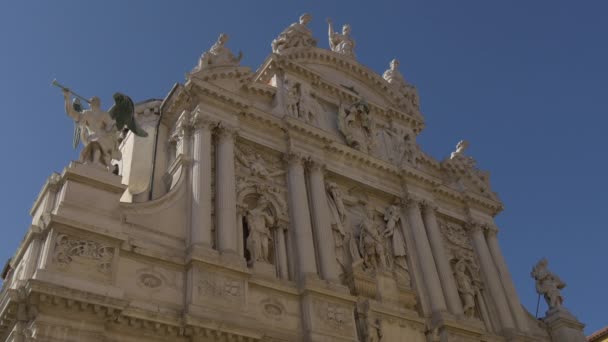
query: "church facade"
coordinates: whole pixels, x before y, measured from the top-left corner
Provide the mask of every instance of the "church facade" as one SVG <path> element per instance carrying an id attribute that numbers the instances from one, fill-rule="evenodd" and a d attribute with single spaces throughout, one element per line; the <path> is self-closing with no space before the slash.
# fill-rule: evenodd
<path id="1" fill-rule="evenodd" d="M 503 206 L 490 186 L 489 177 L 466 152 L 467 142 L 462 140 L 449 158 L 439 161 L 425 154 L 415 140 L 425 126 L 416 89 L 403 78 L 396 59 L 382 76 L 357 62 L 349 25 L 335 33 L 330 21 L 330 50 L 321 49 L 307 25 L 311 15 L 304 15 L 272 41 L 272 53 L 256 71 L 240 66 L 241 55 L 235 56 L 226 45 L 229 36 L 222 34 L 181 84 L 176 84 L 166 98 L 135 105 L 135 118 L 149 136 L 126 135 L 118 143 L 122 159 L 114 161 L 118 175 L 91 159 L 74 162 L 48 179 L 31 209 L 32 223 L 16 253 L 3 272 L 4 283 L 0 297 L 0 340 L 5 341 L 367 341 L 581 341 L 583 325 L 561 305 L 560 284 L 541 262 L 534 270 L 538 291 L 546 297 L 552 309 L 539 321 L 522 307 L 498 243 L 495 218 Z"/>

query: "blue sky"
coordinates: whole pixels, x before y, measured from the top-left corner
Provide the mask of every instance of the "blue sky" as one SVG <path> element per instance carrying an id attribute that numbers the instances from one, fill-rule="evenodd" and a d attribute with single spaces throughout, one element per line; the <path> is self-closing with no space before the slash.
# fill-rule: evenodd
<path id="1" fill-rule="evenodd" d="M 381 74 L 394 56 L 400 59 L 402 74 L 419 89 L 426 128 L 417 140 L 425 151 L 440 160 L 449 155 L 458 140 L 465 138 L 472 143 L 468 153 L 476 158 L 480 167 L 491 172 L 491 183 L 504 202 L 505 210 L 497 218 L 500 242 L 522 302 L 534 314 L 537 297 L 529 270 L 540 257 L 548 257 L 551 268 L 567 282 L 565 305 L 587 325 L 587 334 L 608 324 L 605 312 L 608 302 L 604 293 L 608 277 L 606 264 L 608 171 L 606 128 L 608 124 L 608 26 L 606 1 L 313 1 L 98 1 L 4 1 L 0 3 L 0 100 L 3 122 L 0 146 L 2 152 L 0 212 L 3 222 L 0 255 L 2 262 L 12 255 L 30 223 L 28 211 L 46 178 L 78 156 L 71 148 L 72 123 L 63 111 L 61 91 L 48 85 L 54 77 L 86 96 L 99 95 L 107 109 L 113 92 L 122 91 L 137 101 L 164 97 L 175 82 L 180 82 L 221 31 L 231 35 L 230 48 L 244 51 L 243 64 L 255 70 L 270 52 L 270 41 L 304 11 L 313 14 L 311 26 L 322 47 L 327 47 L 325 18 L 331 17 L 336 25 L 351 23 L 358 61 Z M 541 301 L 541 315 L 547 308 Z"/>

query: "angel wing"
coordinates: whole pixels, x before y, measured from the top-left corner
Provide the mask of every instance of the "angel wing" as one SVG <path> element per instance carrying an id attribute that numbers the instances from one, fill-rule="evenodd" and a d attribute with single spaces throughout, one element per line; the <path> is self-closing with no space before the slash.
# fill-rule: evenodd
<path id="1" fill-rule="evenodd" d="M 110 109 L 109 112 L 110 116 L 115 120 L 117 130 L 122 131 L 126 127 L 136 135 L 141 137 L 145 137 L 148 135 L 146 131 L 141 128 L 137 123 L 135 119 L 134 110 L 134 104 L 131 98 L 121 93 L 117 92 L 113 96 L 115 103 Z"/>
<path id="2" fill-rule="evenodd" d="M 75 121 L 74 122 L 74 126 L 73 143 L 72 145 L 74 149 L 77 149 L 80 143 L 81 128 L 79 123 Z M 75 98 L 72 103 L 72 107 L 76 112 L 81 113 L 83 110 L 82 105 L 79 98 Z"/>

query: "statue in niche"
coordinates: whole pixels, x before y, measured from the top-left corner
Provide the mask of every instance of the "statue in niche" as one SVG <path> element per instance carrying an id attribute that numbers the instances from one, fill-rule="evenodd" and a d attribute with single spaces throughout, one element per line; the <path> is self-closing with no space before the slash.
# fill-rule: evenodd
<path id="1" fill-rule="evenodd" d="M 331 51 L 335 52 L 340 54 L 351 58 L 355 58 L 354 47 L 355 49 L 355 42 L 350 35 L 351 31 L 351 27 L 347 24 L 343 26 L 342 33 L 334 32 L 332 20 L 328 18 L 327 20 L 328 26 L 328 32 L 329 44 Z"/>
<path id="2" fill-rule="evenodd" d="M 298 48 L 315 47 L 317 43 L 316 40 L 312 36 L 312 31 L 306 25 L 312 20 L 312 16 L 306 13 L 301 15 L 298 22 L 292 24 L 282 32 L 277 38 L 272 41 L 272 49 L 273 53 L 280 53 L 286 49 L 293 48 Z"/>
<path id="3" fill-rule="evenodd" d="M 372 319 L 368 318 L 367 320 L 366 335 L 365 342 L 381 342 L 383 337 L 382 330 L 382 324 L 380 319 Z"/>
<path id="4" fill-rule="evenodd" d="M 250 256 L 250 263 L 261 262 L 270 263 L 270 244 L 272 237 L 270 229 L 275 223 L 275 218 L 271 215 L 268 200 L 263 196 L 261 196 L 255 208 L 247 210 L 245 218 L 249 232 L 246 243 Z"/>
<path id="5" fill-rule="evenodd" d="M 542 294 L 547 302 L 549 309 L 553 309 L 561 307 L 563 303 L 563 297 L 560 291 L 567 286 L 559 277 L 548 269 L 548 263 L 547 259 L 543 258 L 534 266 L 531 275 L 536 281 L 536 290 L 538 294 Z"/>
<path id="6" fill-rule="evenodd" d="M 287 86 L 287 97 L 286 106 L 288 115 L 295 117 L 313 125 L 317 124 L 317 118 L 319 114 L 323 112 L 322 107 L 314 97 L 314 94 L 304 85 L 300 83 L 295 83 L 295 84 Z"/>
<path id="7" fill-rule="evenodd" d="M 199 63 L 195 71 L 214 67 L 229 66 L 238 66 L 243 55 L 240 51 L 238 56 L 234 56 L 230 49 L 225 46 L 229 38 L 228 34 L 221 33 L 218 38 L 218 39 L 207 52 L 203 53 L 199 61 Z"/>
<path id="8" fill-rule="evenodd" d="M 332 182 L 327 182 L 326 186 L 328 205 L 331 215 L 331 224 L 334 240 L 336 252 L 336 258 L 343 269 L 346 268 L 345 254 L 349 256 L 352 262 L 360 260 L 360 257 L 357 245 L 356 239 L 351 232 L 346 230 L 346 210 L 344 205 L 342 192 L 337 184 Z"/>
<path id="9" fill-rule="evenodd" d="M 349 146 L 367 154 L 373 148 L 373 122 L 370 113 L 369 105 L 363 100 L 354 103 L 347 108 L 341 103 L 339 107 L 338 120 L 338 127 L 341 133 L 345 136 L 346 142 Z"/>
<path id="10" fill-rule="evenodd" d="M 406 259 L 405 241 L 402 232 L 399 228 L 399 223 L 401 219 L 400 208 L 396 205 L 391 205 L 385 210 L 384 219 L 386 226 L 382 236 L 391 239 L 392 245 L 392 251 L 397 274 L 402 278 L 409 287 L 411 282 L 411 281 Z"/>
<path id="11" fill-rule="evenodd" d="M 417 163 L 418 150 L 415 139 L 416 138 L 414 132 L 410 129 L 405 127 L 401 127 L 397 125 L 391 120 L 388 128 L 385 129 L 385 133 L 389 138 L 389 143 L 387 147 L 389 161 L 397 165 L 402 166 L 406 164 L 416 167 Z"/>
<path id="12" fill-rule="evenodd" d="M 475 296 L 477 292 L 477 287 L 475 286 L 469 273 L 467 264 L 464 258 L 459 258 L 454 267 L 454 276 L 463 305 L 463 309 L 465 316 L 469 317 L 473 317 L 475 312 Z"/>
<path id="13" fill-rule="evenodd" d="M 376 270 L 381 269 L 385 269 L 389 267 L 386 256 L 385 240 L 379 231 L 379 226 L 375 221 L 374 209 L 368 206 L 365 210 L 365 216 L 360 224 L 359 248 L 363 257 L 363 264 L 366 269 L 372 269 Z"/>
<path id="14" fill-rule="evenodd" d="M 397 59 L 393 59 L 390 63 L 390 68 L 383 73 L 383 77 L 396 91 L 407 99 L 414 107 L 414 108 L 419 109 L 419 98 L 415 87 L 409 84 L 398 69 L 400 63 Z"/>

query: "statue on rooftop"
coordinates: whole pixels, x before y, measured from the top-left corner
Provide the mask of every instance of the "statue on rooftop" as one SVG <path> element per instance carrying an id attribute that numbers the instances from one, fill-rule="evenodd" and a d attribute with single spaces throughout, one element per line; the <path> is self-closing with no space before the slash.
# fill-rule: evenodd
<path id="1" fill-rule="evenodd" d="M 350 35 L 351 31 L 350 25 L 346 24 L 344 25 L 341 33 L 334 32 L 332 20 L 328 18 L 327 20 L 328 26 L 328 33 L 329 43 L 331 51 L 341 54 L 348 57 L 355 58 L 354 47 L 355 49 L 355 42 Z"/>
<path id="2" fill-rule="evenodd" d="M 390 63 L 389 69 L 383 73 L 383 77 L 397 92 L 408 100 L 412 104 L 414 108 L 419 109 L 419 99 L 418 94 L 416 88 L 407 82 L 404 77 L 398 69 L 400 63 L 397 59 L 393 59 Z"/>
<path id="3" fill-rule="evenodd" d="M 272 41 L 272 51 L 275 53 L 280 53 L 285 49 L 301 47 L 315 47 L 317 43 L 313 37 L 312 32 L 306 25 L 311 21 L 312 17 L 310 14 L 306 13 L 301 15 L 298 22 L 292 24 L 280 33 L 278 37 Z"/>
<path id="4" fill-rule="evenodd" d="M 563 301 L 563 297 L 561 293 L 561 289 L 565 288 L 566 284 L 555 274 L 547 268 L 548 263 L 547 259 L 543 258 L 533 267 L 531 275 L 536 281 L 536 292 L 543 295 L 550 309 L 558 308 L 562 306 Z"/>
<path id="5" fill-rule="evenodd" d="M 53 85 L 60 87 L 63 91 L 66 113 L 76 122 L 73 145 L 75 149 L 81 141 L 84 146 L 80 154 L 80 162 L 99 165 L 113 172 L 117 172 L 111 162 L 113 160 L 121 160 L 122 156 L 118 146 L 128 130 L 141 137 L 146 137 L 148 133 L 135 122 L 133 101 L 127 96 L 118 92 L 113 95 L 115 103 L 107 112 L 101 109 L 101 101 L 97 96 L 87 99 L 73 92 L 56 81 L 53 81 Z M 89 109 L 83 109 L 80 100 L 82 99 L 90 105 Z M 72 96 L 76 97 L 71 104 L 70 100 Z"/>
<path id="6" fill-rule="evenodd" d="M 234 55 L 229 48 L 225 46 L 229 38 L 228 34 L 221 33 L 216 41 L 211 48 L 202 55 L 196 68 L 195 71 L 214 67 L 227 66 L 238 66 L 244 54 L 240 51 L 238 56 L 234 56 Z"/>

